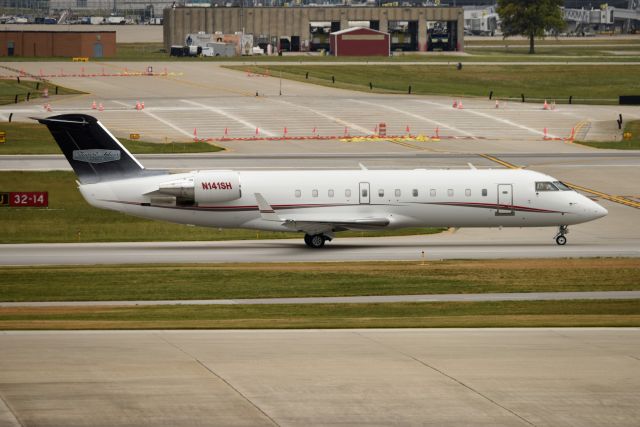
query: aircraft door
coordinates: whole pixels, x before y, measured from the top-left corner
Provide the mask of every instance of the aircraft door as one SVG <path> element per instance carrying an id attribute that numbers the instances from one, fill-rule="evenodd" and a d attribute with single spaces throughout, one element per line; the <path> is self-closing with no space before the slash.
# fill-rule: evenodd
<path id="1" fill-rule="evenodd" d="M 359 203 L 362 204 L 369 204 L 370 202 L 370 184 L 367 182 L 363 182 L 359 183 Z"/>
<path id="2" fill-rule="evenodd" d="M 514 215 L 515 213 L 513 207 L 513 193 L 511 184 L 498 184 L 498 198 L 497 202 L 499 206 L 496 212 L 496 215 Z"/>

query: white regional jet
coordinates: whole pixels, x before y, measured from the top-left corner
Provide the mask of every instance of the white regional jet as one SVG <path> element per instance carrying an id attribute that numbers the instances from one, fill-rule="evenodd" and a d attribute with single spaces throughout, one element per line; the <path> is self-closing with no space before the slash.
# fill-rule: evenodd
<path id="1" fill-rule="evenodd" d="M 118 211 L 136 216 L 202 226 L 301 232 L 305 233 L 304 241 L 309 247 L 320 248 L 339 231 L 396 229 L 407 227 L 530 227 L 551 226 L 560 227 L 555 239 L 558 245 L 565 245 L 569 225 L 587 222 L 605 216 L 607 210 L 548 175 L 526 170 L 423 170 L 275 171 L 198 170 L 186 173 L 170 174 L 165 171 L 147 171 L 95 117 L 78 114 L 66 114 L 38 120 L 47 126 L 78 177 L 79 190 L 88 203 L 96 207 Z"/>

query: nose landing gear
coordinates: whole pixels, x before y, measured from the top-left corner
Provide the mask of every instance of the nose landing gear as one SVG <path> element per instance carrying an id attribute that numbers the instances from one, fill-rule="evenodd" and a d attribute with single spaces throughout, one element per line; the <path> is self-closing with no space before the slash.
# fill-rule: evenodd
<path id="1" fill-rule="evenodd" d="M 564 236 L 569 233 L 568 226 L 564 225 L 562 225 L 561 227 L 560 225 L 558 232 L 555 237 L 555 240 L 558 245 L 565 245 L 568 239 Z"/>
<path id="2" fill-rule="evenodd" d="M 327 236 L 323 234 L 317 234 L 313 235 L 305 234 L 304 239 L 305 243 L 308 247 L 315 248 L 322 248 L 327 240 L 332 241 L 331 237 Z"/>

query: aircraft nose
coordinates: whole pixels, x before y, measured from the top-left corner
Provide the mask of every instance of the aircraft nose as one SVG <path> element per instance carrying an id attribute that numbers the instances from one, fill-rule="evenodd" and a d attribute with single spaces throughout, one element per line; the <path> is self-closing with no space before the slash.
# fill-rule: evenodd
<path id="1" fill-rule="evenodd" d="M 595 206 L 596 204 L 595 215 L 596 215 L 595 218 L 601 218 L 607 215 L 609 211 L 600 205 L 594 202 Z"/>
<path id="2" fill-rule="evenodd" d="M 599 204 L 593 201 L 589 200 L 589 204 L 586 209 L 587 213 L 591 220 L 593 220 L 604 217 L 608 214 L 608 210 L 603 207 Z"/>

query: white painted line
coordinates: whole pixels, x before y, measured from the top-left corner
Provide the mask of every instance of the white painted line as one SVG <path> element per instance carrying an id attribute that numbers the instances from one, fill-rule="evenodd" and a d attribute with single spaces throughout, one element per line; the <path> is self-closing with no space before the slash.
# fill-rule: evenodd
<path id="1" fill-rule="evenodd" d="M 368 135 L 374 134 L 371 130 L 358 125 L 330 115 L 306 106 L 302 105 L 295 104 L 290 102 L 278 99 L 269 99 L 272 101 L 281 103 L 289 105 L 299 109 L 302 108 L 307 110 L 315 114 L 350 128 L 364 133 Z"/>
<path id="2" fill-rule="evenodd" d="M 184 135 L 190 138 L 194 138 L 194 135 L 180 128 L 168 121 L 159 117 L 151 112 L 144 110 L 140 110 L 145 114 L 151 117 L 167 126 Z M 120 101 L 112 101 L 115 103 L 125 106 L 131 107 L 130 105 Z"/>
<path id="3" fill-rule="evenodd" d="M 430 119 L 420 115 L 412 113 L 393 107 L 386 105 L 359 100 L 353 99 L 349 99 L 349 101 L 364 104 L 386 109 L 392 111 L 435 125 L 441 128 L 446 128 L 458 133 L 471 137 L 475 139 L 475 136 L 471 133 L 465 131 L 438 121 Z"/>
<path id="4" fill-rule="evenodd" d="M 219 108 L 214 107 L 192 101 L 188 100 L 181 100 L 181 102 L 187 103 L 215 113 L 223 116 L 233 120 L 237 122 L 254 131 L 260 127 L 253 124 Z M 260 128 L 260 132 L 269 137 L 275 137 L 275 134 L 267 130 Z"/>
<path id="5" fill-rule="evenodd" d="M 511 120 L 501 118 L 488 114 L 472 110 L 465 109 L 456 111 L 460 111 L 465 112 L 476 115 L 496 121 L 509 126 L 516 127 L 522 129 L 539 136 L 544 136 L 544 132 L 539 130 L 534 129 L 511 121 Z M 417 100 L 416 102 L 432 105 L 443 108 L 453 109 L 449 106 L 444 104 L 431 101 L 421 100 Z M 548 137 L 553 138 L 558 138 L 558 136 L 552 134 L 548 134 Z"/>

